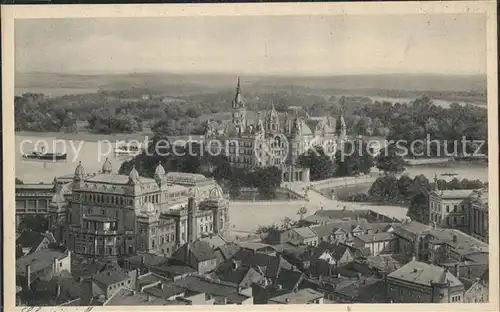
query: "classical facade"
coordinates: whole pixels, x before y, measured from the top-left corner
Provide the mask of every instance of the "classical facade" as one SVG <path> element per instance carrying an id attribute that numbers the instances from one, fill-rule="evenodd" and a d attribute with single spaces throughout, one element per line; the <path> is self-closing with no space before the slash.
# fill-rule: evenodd
<path id="1" fill-rule="evenodd" d="M 235 167 L 250 169 L 260 167 L 276 166 L 282 170 L 282 180 L 286 182 L 291 181 L 309 182 L 309 169 L 300 167 L 297 163 L 298 157 L 304 153 L 312 146 L 321 146 L 327 155 L 334 155 L 337 148 L 342 140 L 346 140 L 346 126 L 342 113 L 337 121 L 330 117 L 312 118 L 308 116 L 300 117 L 297 111 L 292 115 L 279 113 L 272 104 L 271 109 L 264 113 L 258 112 L 254 119 L 249 117 L 256 112 L 247 111 L 242 95 L 240 81 L 238 77 L 236 93 L 232 103 L 232 120 L 223 125 L 209 120 L 205 138 L 209 149 L 216 149 L 224 148 L 231 165 Z M 210 143 L 217 140 L 217 144 Z"/>
<path id="2" fill-rule="evenodd" d="M 429 201 L 429 214 L 430 222 L 445 228 L 455 228 L 483 241 L 488 243 L 488 194 L 487 190 L 439 190 L 437 186 L 437 177 L 435 177 L 434 190 L 430 192 Z"/>
<path id="3" fill-rule="evenodd" d="M 161 164 L 156 167 L 155 178 L 141 177 L 134 167 L 127 176 L 111 173 L 111 162 L 105 161 L 101 172 L 87 175 L 81 162 L 76 168 L 71 182 L 61 185 L 56 182 L 55 191 L 48 206 L 49 224 L 52 230 L 62 243 L 77 254 L 93 257 L 118 257 L 143 252 L 165 255 L 169 256 L 181 245 L 215 233 L 223 234 L 229 227 L 228 197 L 213 179 L 207 178 L 203 175 L 174 172 L 166 174 Z M 70 198 L 64 198 L 70 189 Z"/>

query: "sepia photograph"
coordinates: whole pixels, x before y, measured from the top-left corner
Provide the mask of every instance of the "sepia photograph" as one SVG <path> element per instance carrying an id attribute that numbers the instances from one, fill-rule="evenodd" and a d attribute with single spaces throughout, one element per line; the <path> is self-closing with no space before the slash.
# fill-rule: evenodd
<path id="1" fill-rule="evenodd" d="M 496 4 L 478 1 L 439 3 L 302 4 L 191 5 L 82 6 L 82 12 L 70 7 L 2 8 L 4 158 L 4 284 L 14 307 L 98 308 L 136 306 L 247 305 L 342 305 L 371 304 L 379 309 L 400 304 L 449 304 L 431 308 L 455 310 L 468 304 L 471 310 L 498 310 L 498 109 L 496 57 Z"/>

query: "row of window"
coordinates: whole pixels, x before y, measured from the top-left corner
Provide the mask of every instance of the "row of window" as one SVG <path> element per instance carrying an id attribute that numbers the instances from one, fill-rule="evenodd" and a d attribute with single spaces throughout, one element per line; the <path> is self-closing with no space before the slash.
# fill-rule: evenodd
<path id="1" fill-rule="evenodd" d="M 125 282 L 120 282 L 122 283 L 119 283 L 112 285 L 108 287 L 108 290 L 117 289 L 117 288 L 122 287 L 125 285 Z M 130 285 L 131 281 L 129 280 L 127 280 L 126 283 L 128 285 Z"/>

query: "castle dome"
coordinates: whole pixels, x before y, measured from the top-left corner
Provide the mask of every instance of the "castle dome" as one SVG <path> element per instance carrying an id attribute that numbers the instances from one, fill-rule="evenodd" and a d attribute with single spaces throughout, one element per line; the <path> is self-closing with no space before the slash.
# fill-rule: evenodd
<path id="1" fill-rule="evenodd" d="M 266 113 L 265 120 L 266 123 L 275 123 L 279 122 L 279 113 L 277 112 L 273 102 L 271 109 Z"/>
<path id="2" fill-rule="evenodd" d="M 130 171 L 129 175 L 129 179 L 133 182 L 134 182 L 138 181 L 139 177 L 139 174 L 135 167 L 135 164 L 134 164 L 131 171 Z"/>
<path id="3" fill-rule="evenodd" d="M 211 189 L 209 193 L 209 197 L 212 198 L 216 199 L 223 198 L 223 191 L 221 187 L 217 184 Z"/>
<path id="4" fill-rule="evenodd" d="M 191 187 L 193 188 L 189 189 L 189 197 L 196 199 L 196 200 L 200 198 L 200 193 L 198 187 Z"/>
<path id="5" fill-rule="evenodd" d="M 166 172 L 164 168 L 161 163 L 162 162 L 159 162 L 155 170 L 155 176 L 159 177 L 163 177 L 166 173 Z"/>
<path id="6" fill-rule="evenodd" d="M 102 170 L 103 173 L 111 173 L 112 171 L 112 164 L 108 158 L 107 157 L 103 165 Z"/>
<path id="7" fill-rule="evenodd" d="M 85 172 L 84 169 L 84 168 L 81 161 L 79 161 L 79 163 L 75 169 L 75 176 L 83 176 Z"/>
<path id="8" fill-rule="evenodd" d="M 150 202 L 146 202 L 142 205 L 141 209 L 141 213 L 151 215 L 156 213 L 156 210 L 154 204 Z"/>

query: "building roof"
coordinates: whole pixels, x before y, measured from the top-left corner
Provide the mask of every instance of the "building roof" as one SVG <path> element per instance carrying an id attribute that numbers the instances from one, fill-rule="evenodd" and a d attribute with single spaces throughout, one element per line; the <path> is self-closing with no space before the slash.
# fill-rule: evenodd
<path id="1" fill-rule="evenodd" d="M 219 253 L 221 254 L 223 260 L 227 260 L 233 257 L 234 253 L 235 254 L 242 249 L 241 247 L 233 243 L 229 243 L 222 246 L 216 247 L 215 252 L 216 250 L 216 254 Z"/>
<path id="2" fill-rule="evenodd" d="M 346 234 L 351 233 L 352 230 L 358 226 L 363 230 L 367 230 L 371 229 L 371 224 L 367 220 L 362 218 L 363 219 L 355 220 L 336 221 L 328 224 L 322 225 L 314 225 L 309 227 L 319 238 L 328 236 L 332 234 L 336 231 L 340 229 Z"/>
<path id="3" fill-rule="evenodd" d="M 143 253 L 145 254 L 141 254 L 130 256 L 125 258 L 124 261 L 129 263 L 133 266 L 157 266 L 165 263 L 169 260 L 166 257 L 147 253 Z"/>
<path id="4" fill-rule="evenodd" d="M 216 234 L 212 235 L 200 238 L 199 240 L 207 242 L 213 249 L 223 246 L 227 244 L 227 241 L 219 234 Z"/>
<path id="5" fill-rule="evenodd" d="M 413 242 L 417 236 L 418 235 L 424 234 L 429 232 L 432 227 L 415 221 L 405 222 L 407 223 L 398 224 L 394 224 L 393 227 L 393 233 L 408 240 L 412 240 Z"/>
<path id="6" fill-rule="evenodd" d="M 391 255 L 379 255 L 375 256 L 371 256 L 367 257 L 366 261 L 368 265 L 382 272 L 390 273 L 391 272 L 395 271 L 401 267 L 402 265 L 400 261 L 396 259 Z"/>
<path id="7" fill-rule="evenodd" d="M 299 285 L 305 274 L 293 268 L 291 269 L 281 269 L 278 274 L 276 281 L 276 284 L 280 285 L 284 289 L 295 290 Z"/>
<path id="8" fill-rule="evenodd" d="M 217 269 L 216 275 L 220 280 L 238 285 L 240 285 L 244 279 L 248 274 L 261 274 L 251 267 L 249 266 L 243 266 L 239 265 L 233 266 L 233 262 L 225 262 L 219 266 L 218 271 Z"/>
<path id="9" fill-rule="evenodd" d="M 310 227 L 299 227 L 301 228 L 297 228 L 293 229 L 298 235 L 304 239 L 310 238 L 317 237 L 317 234 L 313 231 L 312 231 Z"/>
<path id="10" fill-rule="evenodd" d="M 108 270 L 101 272 L 93 276 L 93 280 L 102 284 L 106 286 L 109 286 L 117 283 L 122 282 L 130 278 L 131 277 L 127 274 L 123 272 L 112 270 Z"/>
<path id="11" fill-rule="evenodd" d="M 453 190 L 443 190 L 439 191 L 438 195 L 443 199 L 465 199 L 469 197 L 474 191 L 473 189 L 465 189 L 467 190 L 460 189 L 457 189 Z"/>
<path id="12" fill-rule="evenodd" d="M 359 240 L 365 243 L 388 241 L 393 240 L 395 237 L 393 233 L 389 232 L 381 232 L 373 234 L 368 234 L 360 235 L 356 237 L 354 237 L 355 240 Z"/>
<path id="13" fill-rule="evenodd" d="M 15 187 L 16 190 L 48 190 L 52 191 L 54 188 L 54 184 L 26 183 L 22 184 L 16 184 Z"/>
<path id="14" fill-rule="evenodd" d="M 255 242 L 241 241 L 243 242 L 237 242 L 236 244 L 241 247 L 245 249 L 247 249 L 257 251 L 260 249 L 262 249 L 269 248 L 274 249 L 271 245 Z"/>
<path id="15" fill-rule="evenodd" d="M 300 222 L 305 222 L 314 224 L 329 223 L 335 221 L 330 218 L 318 215 L 311 215 L 309 216 L 308 216 L 299 221 Z"/>
<path id="16" fill-rule="evenodd" d="M 249 297 L 238 293 L 238 286 L 230 283 L 218 282 L 205 277 L 197 276 L 188 276 L 188 277 L 174 281 L 172 285 L 188 289 L 188 290 L 200 293 L 204 293 L 216 296 L 225 297 L 228 299 L 228 303 L 232 303 L 239 304 L 245 300 L 249 299 Z"/>
<path id="17" fill-rule="evenodd" d="M 389 274 L 388 277 L 404 281 L 421 285 L 429 286 L 433 283 L 439 283 L 443 284 L 449 282 L 451 286 L 459 286 L 463 284 L 454 276 L 445 269 L 441 267 L 426 263 L 413 260 L 395 271 Z"/>
<path id="18" fill-rule="evenodd" d="M 122 288 L 116 292 L 113 296 L 106 301 L 104 305 L 107 306 L 145 306 L 145 305 L 149 306 L 167 305 L 167 300 L 161 298 L 150 296 L 144 293 L 137 292 L 135 293 L 130 290 Z"/>
<path id="19" fill-rule="evenodd" d="M 167 273 L 168 275 L 172 275 L 176 276 L 181 275 L 188 274 L 196 272 L 194 269 L 188 266 L 176 265 L 172 265 L 165 263 L 158 265 L 151 268 L 152 271 L 160 275 L 162 275 L 162 273 Z"/>
<path id="20" fill-rule="evenodd" d="M 143 292 L 148 295 L 159 298 L 167 299 L 171 297 L 176 296 L 183 294 L 186 290 L 186 288 L 166 283 L 159 284 L 161 285 L 145 288 Z"/>
<path id="21" fill-rule="evenodd" d="M 241 262 L 242 265 L 246 265 L 254 267 L 258 272 L 262 271 L 266 277 L 271 278 L 275 278 L 277 275 L 279 270 L 283 268 L 287 268 L 289 269 L 293 266 L 280 255 L 274 256 L 262 253 L 255 252 L 248 250 L 241 250 L 234 255 L 233 259 Z"/>
<path id="22" fill-rule="evenodd" d="M 191 259 L 186 259 L 186 248 L 189 248 L 190 254 L 199 262 L 210 260 L 212 259 L 216 259 L 215 253 L 208 243 L 204 241 L 197 240 L 192 243 L 187 243 L 181 246 L 172 256 L 172 258 L 186 263 L 191 264 Z"/>
<path id="23" fill-rule="evenodd" d="M 20 258 L 16 259 L 16 274 L 24 276 L 26 273 L 26 267 L 30 264 L 30 269 L 32 273 L 38 272 L 40 270 L 44 269 L 49 266 L 52 266 L 56 257 L 59 261 L 60 260 L 67 257 L 68 253 L 57 250 L 49 249 L 42 249 L 44 250 L 37 251 Z"/>
<path id="24" fill-rule="evenodd" d="M 351 218 L 349 219 L 354 220 L 358 217 L 362 217 L 361 218 L 367 215 L 369 215 L 369 210 L 353 210 L 355 211 L 349 210 L 317 210 L 314 215 L 320 216 L 321 217 L 325 217 L 330 219 L 334 219 L 341 220 L 347 218 Z"/>
<path id="25" fill-rule="evenodd" d="M 430 242 L 437 244 L 441 244 L 445 243 L 449 245 L 454 248 L 454 251 L 461 255 L 464 255 L 480 253 L 488 253 L 488 244 L 487 244 L 456 229 L 451 229 L 437 228 L 429 230 Z"/>
<path id="26" fill-rule="evenodd" d="M 190 184 L 197 184 L 197 183 L 206 181 L 210 179 L 205 176 L 201 174 L 188 173 L 182 172 L 170 172 L 166 174 L 167 181 L 174 183 L 178 183 L 181 184 L 185 183 Z"/>
<path id="27" fill-rule="evenodd" d="M 85 178 L 85 182 L 104 184 L 114 185 L 124 185 L 128 184 L 129 180 L 129 175 L 122 175 L 114 173 L 97 173 L 99 174 L 92 175 Z M 144 183 L 157 183 L 154 179 L 143 177 L 137 177 L 138 181 Z"/>
<path id="28" fill-rule="evenodd" d="M 277 296 L 269 299 L 269 303 L 274 304 L 272 303 L 283 304 L 305 304 L 310 303 L 315 300 L 323 298 L 323 294 L 319 292 L 309 288 L 305 288 L 294 292 L 290 292 L 283 295 Z"/>

